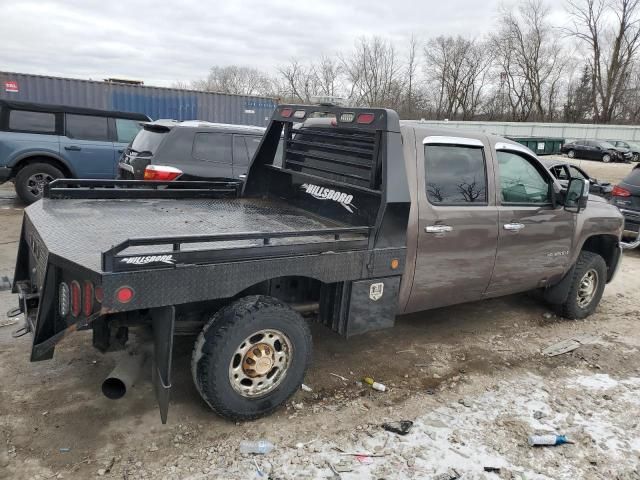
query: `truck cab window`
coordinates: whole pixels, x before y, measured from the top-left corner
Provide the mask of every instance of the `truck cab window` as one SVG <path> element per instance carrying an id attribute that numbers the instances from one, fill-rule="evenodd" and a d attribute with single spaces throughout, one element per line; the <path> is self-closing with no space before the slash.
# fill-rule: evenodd
<path id="1" fill-rule="evenodd" d="M 471 204 L 482 205 L 487 203 L 487 193 L 486 170 L 483 148 L 468 146 L 427 144 L 425 148 L 425 185 L 428 201 L 434 205 L 448 205 Z"/>
<path id="2" fill-rule="evenodd" d="M 544 204 L 551 203 L 551 195 L 550 184 L 547 180 L 527 159 L 520 155 L 515 153 L 503 151 L 497 151 L 497 155 L 499 170 L 501 200 L 503 203 L 534 204 Z"/>

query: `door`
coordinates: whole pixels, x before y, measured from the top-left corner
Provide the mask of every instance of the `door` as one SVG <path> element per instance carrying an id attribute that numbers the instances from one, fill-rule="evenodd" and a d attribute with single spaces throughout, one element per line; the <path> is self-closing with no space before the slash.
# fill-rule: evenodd
<path id="1" fill-rule="evenodd" d="M 422 179 L 418 184 L 418 232 L 416 261 L 414 279 L 406 311 L 415 311 L 474 300 L 481 298 L 488 285 L 494 264 L 498 237 L 495 198 L 489 193 L 494 191 L 493 171 L 488 166 L 486 155 L 486 146 L 481 137 L 465 138 L 430 136 L 423 139 L 417 139 L 418 163 L 418 178 Z"/>
<path id="2" fill-rule="evenodd" d="M 110 139 L 108 125 L 108 118 L 104 117 L 87 115 L 65 114 L 65 136 L 60 137 L 60 151 L 72 165 L 77 174 L 78 178 L 98 178 L 111 179 L 115 178 L 117 160 L 114 150 L 114 144 Z"/>
<path id="3" fill-rule="evenodd" d="M 552 200 L 553 179 L 540 163 L 527 152 L 507 143 L 497 143 L 496 150 L 498 171 L 497 182 L 499 193 L 498 215 L 499 219 L 499 240 L 495 266 L 488 294 L 504 294 L 523 291 L 543 286 L 553 278 L 557 278 L 565 272 L 568 265 L 574 228 L 575 216 L 559 206 L 554 207 Z"/>

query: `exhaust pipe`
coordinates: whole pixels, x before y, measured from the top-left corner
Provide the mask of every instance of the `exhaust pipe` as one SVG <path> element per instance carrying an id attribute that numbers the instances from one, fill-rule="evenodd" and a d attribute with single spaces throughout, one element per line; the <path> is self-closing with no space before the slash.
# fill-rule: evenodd
<path id="1" fill-rule="evenodd" d="M 121 399 L 126 393 L 135 383 L 139 376 L 146 357 L 145 352 L 127 352 L 124 357 L 117 363 L 115 367 L 102 384 L 102 391 L 105 396 L 110 399 Z"/>

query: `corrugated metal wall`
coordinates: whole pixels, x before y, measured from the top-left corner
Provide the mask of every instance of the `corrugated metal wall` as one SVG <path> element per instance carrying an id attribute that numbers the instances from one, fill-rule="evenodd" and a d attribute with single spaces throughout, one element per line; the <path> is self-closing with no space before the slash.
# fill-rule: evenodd
<path id="1" fill-rule="evenodd" d="M 568 140 L 583 139 L 620 140 L 640 142 L 640 127 L 623 125 L 600 125 L 586 124 L 511 122 L 450 121 L 449 121 L 418 121 L 417 124 L 438 127 L 456 128 L 469 130 L 482 131 L 498 135 L 506 136 L 556 137 Z"/>
<path id="2" fill-rule="evenodd" d="M 144 113 L 154 119 L 169 118 L 180 120 L 204 120 L 213 122 L 249 125 L 266 126 L 277 103 L 274 98 L 221 94 L 156 87 L 128 85 L 104 82 L 6 72 L 0 72 L 0 99 L 69 105 L 83 107 Z"/>

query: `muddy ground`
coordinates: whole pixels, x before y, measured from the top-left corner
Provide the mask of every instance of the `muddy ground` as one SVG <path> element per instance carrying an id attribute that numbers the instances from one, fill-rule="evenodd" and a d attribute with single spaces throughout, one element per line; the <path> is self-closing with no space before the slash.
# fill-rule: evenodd
<path id="1" fill-rule="evenodd" d="M 117 354 L 102 355 L 92 348 L 88 333 L 77 333 L 58 346 L 53 361 L 29 363 L 30 336 L 12 339 L 13 326 L 0 327 L 0 478 L 31 479 L 65 478 L 170 479 L 329 478 L 333 479 L 388 478 L 499 478 L 640 479 L 640 301 L 640 251 L 627 252 L 616 280 L 608 286 L 598 312 L 585 321 L 569 321 L 556 316 L 534 296 L 526 294 L 456 306 L 399 318 L 395 328 L 346 340 L 314 324 L 314 362 L 304 382 L 314 390 L 298 392 L 290 403 L 268 418 L 236 425 L 212 414 L 194 389 L 188 368 L 193 338 L 178 338 L 174 360 L 174 385 L 168 423 L 162 426 L 149 379 L 145 378 L 123 399 L 111 402 L 100 394 L 100 383 L 115 364 Z M 12 276 L 22 211 L 10 188 L 0 186 L 0 276 Z M 582 161 L 582 165 L 591 175 L 615 182 L 632 166 Z M 529 433 L 565 433 L 574 444 L 534 449 L 526 444 Z M 237 453 L 241 439 L 268 439 L 277 446 L 267 456 L 249 457 Z M 573 352 L 553 357 L 542 356 L 541 350 L 557 341 L 576 338 L 583 344 Z M 414 427 L 406 437 L 384 431 L 379 424 L 392 420 L 414 420 Z M 366 374 L 387 385 L 388 392 L 373 391 L 356 382 Z M 15 307 L 15 298 L 8 291 L 0 292 L 0 312 Z M 364 452 L 378 456 L 358 457 L 344 454 Z"/>

